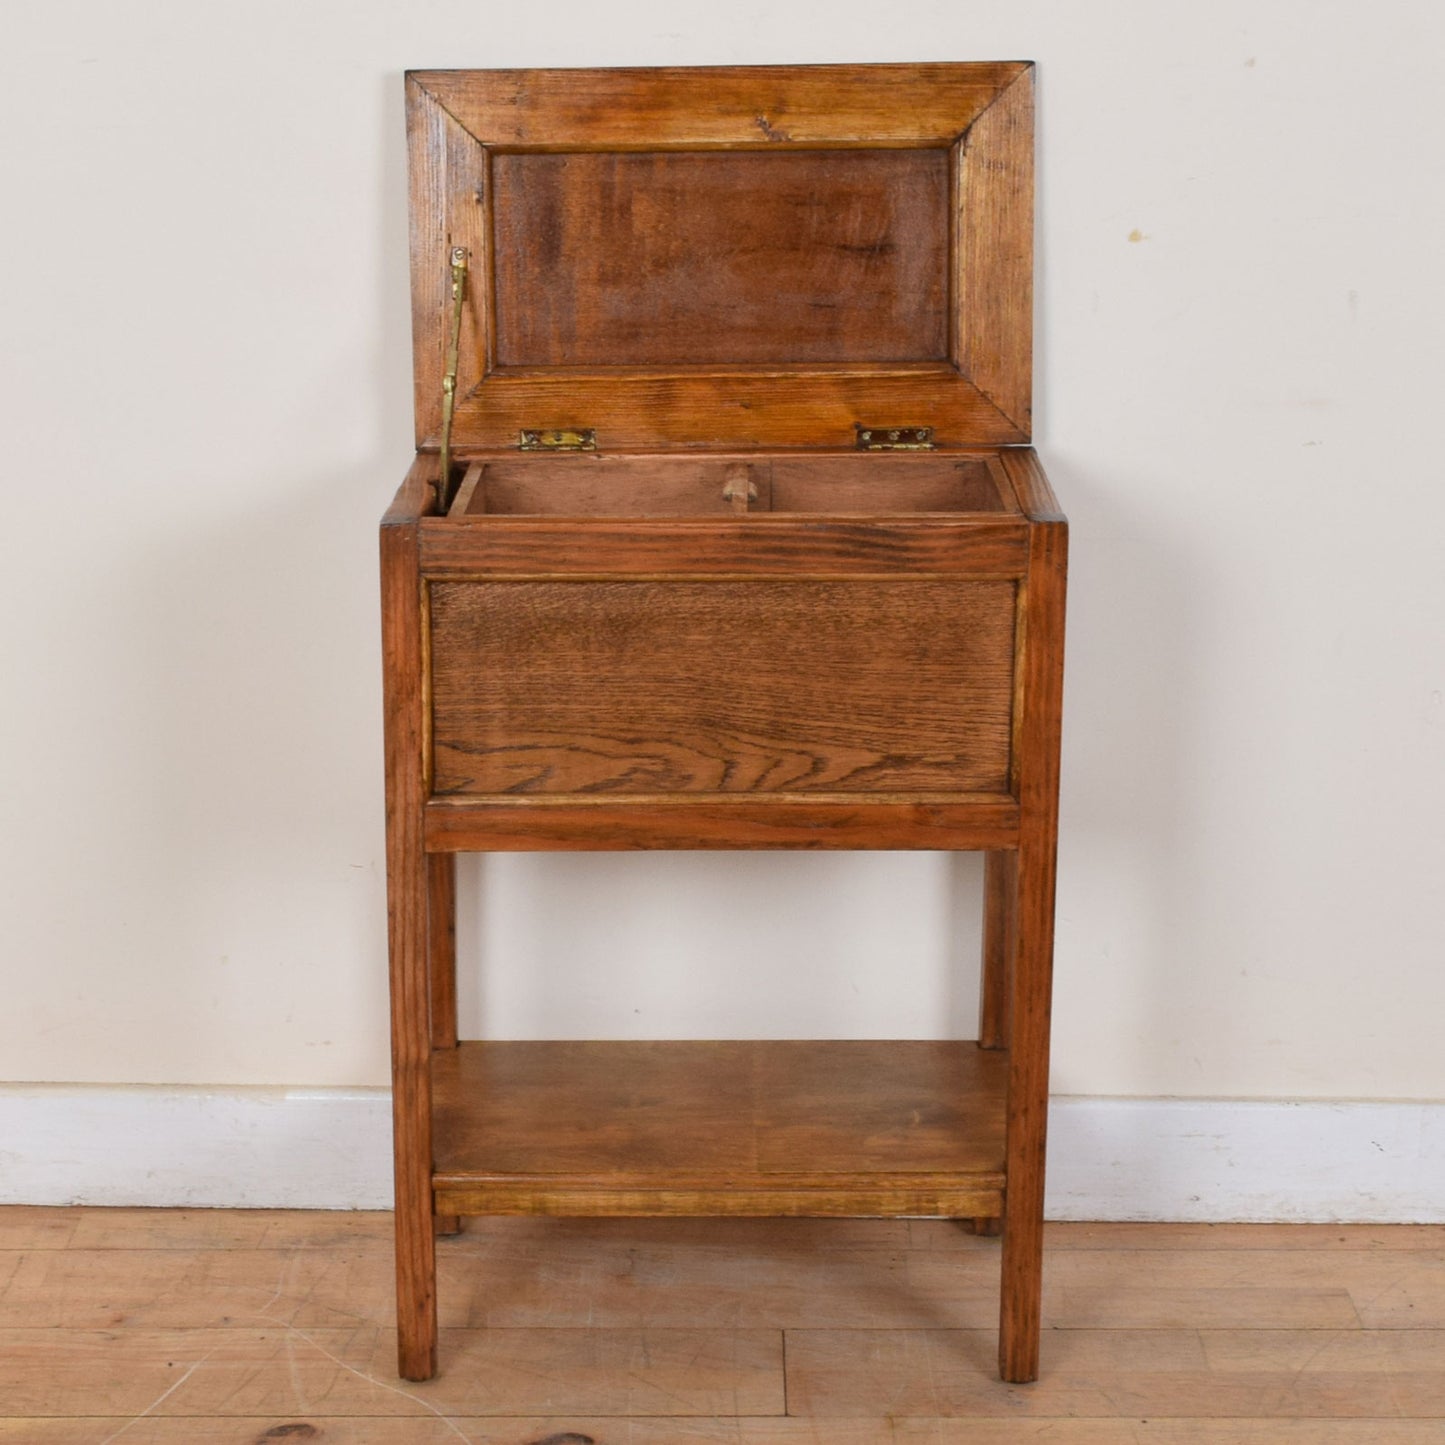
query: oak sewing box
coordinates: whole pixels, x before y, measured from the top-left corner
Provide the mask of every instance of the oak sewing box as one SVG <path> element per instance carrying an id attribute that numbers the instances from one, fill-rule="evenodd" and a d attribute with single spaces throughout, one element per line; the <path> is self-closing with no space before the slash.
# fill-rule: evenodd
<path id="1" fill-rule="evenodd" d="M 1031 448 L 1032 68 L 1024 63 L 912 65 L 412 73 L 407 78 L 418 456 L 381 526 L 400 1374 L 422 1380 L 436 1371 L 435 1239 L 466 1214 L 952 1216 L 1002 1236 L 1000 1373 L 1012 1382 L 1037 1376 L 1067 526 Z M 661 849 L 981 849 L 988 855 L 978 1041 L 458 1043 L 455 996 L 454 857 L 462 850 Z"/>

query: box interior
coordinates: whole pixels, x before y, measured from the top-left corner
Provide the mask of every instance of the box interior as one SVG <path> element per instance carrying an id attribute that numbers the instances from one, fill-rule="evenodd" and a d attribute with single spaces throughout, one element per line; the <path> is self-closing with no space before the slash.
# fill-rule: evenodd
<path id="1" fill-rule="evenodd" d="M 653 517 L 792 514 L 918 514 L 1009 513 L 1017 510 L 998 460 L 991 455 L 933 453 L 698 456 L 576 455 L 512 455 L 480 458 L 464 464 L 464 478 L 450 509 L 451 516 L 618 516 Z"/>

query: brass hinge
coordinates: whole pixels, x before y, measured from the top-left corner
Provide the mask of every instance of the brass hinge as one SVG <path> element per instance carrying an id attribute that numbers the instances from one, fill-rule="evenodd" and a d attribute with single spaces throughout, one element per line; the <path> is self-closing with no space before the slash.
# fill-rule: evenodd
<path id="1" fill-rule="evenodd" d="M 596 451 L 596 429 L 524 429 L 519 433 L 519 450 L 532 451 L 540 450 L 553 451 Z"/>
<path id="2" fill-rule="evenodd" d="M 899 427 L 871 427 L 855 424 L 857 449 L 867 451 L 925 451 L 935 449 L 932 427 L 915 426 Z"/>
<path id="3" fill-rule="evenodd" d="M 450 255 L 451 281 L 451 310 L 448 346 L 442 384 L 443 400 L 438 491 L 438 509 L 445 513 L 451 499 L 451 439 L 459 358 L 459 344 L 468 265 L 468 253 L 466 247 L 452 247 Z"/>

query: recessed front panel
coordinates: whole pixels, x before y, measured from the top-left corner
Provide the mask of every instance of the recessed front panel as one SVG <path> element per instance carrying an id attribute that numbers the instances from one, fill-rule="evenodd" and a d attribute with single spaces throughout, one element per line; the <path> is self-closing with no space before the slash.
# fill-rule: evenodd
<path id="1" fill-rule="evenodd" d="M 942 148 L 875 150 L 497 153 L 491 163 L 495 283 L 495 360 L 499 366 L 555 366 L 822 363 L 943 360 L 948 348 L 949 151 Z"/>
<path id="2" fill-rule="evenodd" d="M 436 794 L 558 794 L 1004 792 L 1008 787 L 1013 668 L 1015 586 L 1010 580 L 854 579 L 839 580 L 437 582 L 431 589 L 434 783 Z"/>

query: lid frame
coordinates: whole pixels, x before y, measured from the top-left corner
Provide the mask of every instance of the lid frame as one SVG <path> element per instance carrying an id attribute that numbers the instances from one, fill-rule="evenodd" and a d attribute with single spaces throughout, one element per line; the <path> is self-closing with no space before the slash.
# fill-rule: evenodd
<path id="1" fill-rule="evenodd" d="M 595 428 L 605 450 L 738 449 L 847 445 L 857 425 L 932 427 L 940 446 L 1026 444 L 1031 432 L 1033 109 L 1030 62 L 904 65 L 718 67 L 617 70 L 426 71 L 407 74 L 415 404 L 418 449 L 435 449 L 440 439 L 452 247 L 467 247 L 472 266 L 463 318 L 452 446 L 460 451 L 516 448 L 522 428 Z M 950 149 L 949 354 L 945 361 L 830 365 L 501 367 L 489 364 L 493 306 L 489 154 L 494 151 L 876 149 L 920 146 Z"/>

